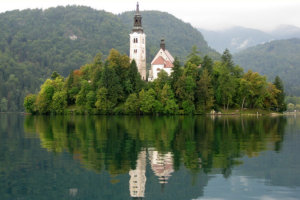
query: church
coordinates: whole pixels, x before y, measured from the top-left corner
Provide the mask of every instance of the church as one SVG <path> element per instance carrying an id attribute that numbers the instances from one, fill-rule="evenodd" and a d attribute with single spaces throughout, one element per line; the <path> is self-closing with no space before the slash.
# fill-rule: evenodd
<path id="1" fill-rule="evenodd" d="M 132 31 L 130 34 L 130 60 L 135 60 L 137 67 L 142 79 L 143 80 L 147 81 L 146 57 L 146 35 L 144 32 L 142 25 L 142 17 L 139 11 L 139 5 L 137 2 L 136 11 L 134 18 L 134 23 Z M 170 53 L 165 47 L 165 42 L 163 38 L 160 44 L 160 48 L 158 52 L 154 58 L 151 63 L 151 68 L 149 72 L 148 81 L 154 81 L 158 76 L 158 74 L 162 69 L 170 75 L 172 71 L 174 59 Z"/>

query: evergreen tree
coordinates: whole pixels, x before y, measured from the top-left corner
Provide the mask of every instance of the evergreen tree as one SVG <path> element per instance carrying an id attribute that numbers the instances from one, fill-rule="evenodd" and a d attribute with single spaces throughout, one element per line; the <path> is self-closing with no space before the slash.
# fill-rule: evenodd
<path id="1" fill-rule="evenodd" d="M 174 92 L 175 91 L 177 90 L 177 86 L 176 85 L 181 76 L 182 76 L 183 72 L 182 67 L 181 68 L 180 63 L 177 57 L 175 57 L 175 59 L 173 63 L 174 68 L 173 66 L 172 72 L 170 77 L 171 81 L 171 86 Z"/>
<path id="2" fill-rule="evenodd" d="M 213 61 L 210 57 L 206 55 L 207 56 L 204 56 L 202 64 L 202 69 L 204 69 L 202 70 L 207 69 L 209 74 L 212 74 L 213 68 Z"/>
<path id="3" fill-rule="evenodd" d="M 211 82 L 211 78 L 207 69 L 204 69 L 202 75 L 201 73 L 200 79 L 197 83 L 196 95 L 197 97 L 197 111 L 201 113 L 208 111 L 212 108 L 214 101 L 214 94 L 213 87 Z"/>
<path id="4" fill-rule="evenodd" d="M 221 61 L 223 65 L 224 65 L 231 71 L 232 71 L 234 67 L 234 63 L 232 59 L 232 56 L 229 50 L 228 49 L 224 49 L 226 50 L 224 51 L 221 57 Z"/>
<path id="5" fill-rule="evenodd" d="M 276 76 L 273 84 L 274 84 L 279 91 L 280 91 L 276 96 L 278 107 L 277 105 L 277 111 L 281 112 L 286 111 L 287 107 L 285 100 L 285 95 L 283 83 L 279 76 Z"/>
<path id="6" fill-rule="evenodd" d="M 198 51 L 197 46 L 193 45 L 195 46 L 192 46 L 192 50 L 190 54 L 189 54 L 187 58 L 188 58 L 186 63 L 191 63 L 197 66 L 199 66 L 202 62 L 202 60 L 200 56 L 200 52 Z"/>

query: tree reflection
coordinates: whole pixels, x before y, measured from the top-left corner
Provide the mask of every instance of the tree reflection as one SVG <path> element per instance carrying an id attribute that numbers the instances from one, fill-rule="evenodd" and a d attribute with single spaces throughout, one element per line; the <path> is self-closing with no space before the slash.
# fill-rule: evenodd
<path id="1" fill-rule="evenodd" d="M 261 117 L 257 119 L 256 117 L 217 117 L 217 118 L 190 116 L 153 117 L 147 116 L 142 117 L 128 116 L 27 116 L 25 120 L 25 131 L 32 134 L 37 133 L 41 141 L 41 145 L 49 151 L 57 153 L 66 151 L 72 154 L 74 158 L 79 160 L 85 167 L 100 173 L 103 169 L 113 175 L 129 173 L 130 170 L 136 170 L 138 157 L 142 152 L 147 151 L 147 155 L 150 159 L 154 152 L 162 158 L 167 157 L 165 165 L 171 165 L 172 169 L 176 171 L 183 165 L 193 173 L 198 173 L 202 171 L 206 173 L 218 170 L 226 177 L 230 176 L 232 168 L 242 163 L 237 159 L 246 155 L 250 157 L 259 155 L 260 151 L 271 150 L 280 151 L 287 119 L 279 117 Z"/>

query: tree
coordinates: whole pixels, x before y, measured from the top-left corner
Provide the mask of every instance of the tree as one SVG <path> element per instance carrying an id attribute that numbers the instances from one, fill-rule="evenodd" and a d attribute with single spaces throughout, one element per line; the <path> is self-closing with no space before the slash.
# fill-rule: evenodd
<path id="1" fill-rule="evenodd" d="M 202 75 L 201 73 L 200 79 L 201 80 L 197 81 L 196 95 L 197 99 L 197 111 L 201 113 L 201 112 L 205 112 L 209 110 L 210 110 L 213 105 L 214 101 L 214 94 L 213 87 L 211 82 L 211 78 L 207 69 L 204 69 Z"/>
<path id="2" fill-rule="evenodd" d="M 163 113 L 168 114 L 176 114 L 178 111 L 178 105 L 177 105 L 175 100 L 174 93 L 171 88 L 168 84 L 165 84 L 163 88 L 160 93 L 160 101 L 162 105 L 164 108 Z"/>
<path id="3" fill-rule="evenodd" d="M 0 104 L 0 112 L 6 112 L 8 109 L 8 102 L 6 98 L 2 98 Z"/>
<path id="4" fill-rule="evenodd" d="M 137 97 L 136 93 L 133 93 L 129 95 L 125 103 L 125 112 L 128 114 L 134 114 L 138 113 L 139 105 L 138 97 Z"/>
<path id="5" fill-rule="evenodd" d="M 233 70 L 234 64 L 233 59 L 232 61 L 232 56 L 229 50 L 227 49 L 225 49 L 221 57 L 221 61 L 223 65 L 224 65 L 231 71 Z"/>
<path id="6" fill-rule="evenodd" d="M 51 79 L 54 80 L 58 77 L 60 77 L 60 75 L 55 71 L 54 71 L 51 76 Z"/>
<path id="7" fill-rule="evenodd" d="M 190 54 L 189 54 L 187 58 L 188 58 L 186 63 L 190 63 L 189 62 L 197 66 L 199 66 L 202 62 L 202 60 L 200 56 L 200 52 L 198 51 L 197 46 L 193 45 L 195 46 L 192 46 L 192 50 Z"/>
<path id="8" fill-rule="evenodd" d="M 77 106 L 81 106 L 82 107 L 86 105 L 87 99 L 87 95 L 91 89 L 91 87 L 88 81 L 84 80 L 82 80 L 81 83 L 81 88 L 77 96 L 76 97 L 76 104 Z"/>
<path id="9" fill-rule="evenodd" d="M 277 111 L 282 112 L 286 110 L 287 108 L 287 106 L 285 100 L 285 95 L 283 83 L 279 76 L 276 76 L 273 84 L 274 84 L 276 88 L 280 91 L 275 97 L 277 101 L 277 105 L 278 105 L 276 109 Z"/>
<path id="10" fill-rule="evenodd" d="M 174 91 L 178 90 L 176 85 L 180 77 L 181 77 L 183 73 L 182 66 L 181 68 L 180 63 L 177 57 L 175 57 L 175 59 L 173 63 L 173 67 L 174 66 L 172 70 L 170 78 L 171 80 L 171 86 Z"/>
<path id="11" fill-rule="evenodd" d="M 89 91 L 87 95 L 86 96 L 86 101 L 87 99 L 86 103 L 86 107 L 89 111 L 93 108 L 95 108 L 95 104 L 97 99 L 96 97 L 96 93 L 93 91 Z"/>
<path id="12" fill-rule="evenodd" d="M 141 91 L 139 95 L 140 99 L 139 98 L 140 104 L 140 109 L 142 113 L 147 114 L 155 113 L 155 102 L 156 104 L 155 95 L 156 97 L 155 92 L 152 88 L 145 92 L 144 91 L 144 90 Z"/>
<path id="13" fill-rule="evenodd" d="M 52 98 L 55 92 L 55 88 L 52 83 L 53 83 L 53 80 L 47 79 L 45 83 L 41 86 L 41 90 L 38 95 L 37 98 L 36 103 L 37 109 L 40 114 L 46 114 L 50 112 L 51 105 L 52 101 Z"/>
<path id="14" fill-rule="evenodd" d="M 266 91 L 264 95 L 264 106 L 266 109 L 277 108 L 278 106 L 277 98 L 276 98 L 281 91 L 277 89 L 275 85 L 271 83 L 268 83 L 268 87 L 267 85 Z"/>
<path id="15" fill-rule="evenodd" d="M 26 96 L 24 100 L 24 107 L 26 111 L 26 112 L 31 113 L 35 113 L 36 109 L 35 110 L 35 105 L 36 97 L 38 97 L 34 94 L 30 94 Z"/>
<path id="16" fill-rule="evenodd" d="M 206 55 L 206 57 L 205 55 L 203 59 L 202 66 L 203 70 L 206 69 L 207 69 L 209 74 L 212 74 L 213 68 L 213 61 L 210 57 Z"/>
<path id="17" fill-rule="evenodd" d="M 229 70 L 225 65 L 221 64 L 222 65 L 217 67 L 218 74 L 217 85 L 216 98 L 219 104 L 223 105 L 224 110 L 226 109 L 228 110 L 230 105 L 233 103 L 233 98 L 235 94 L 235 89 L 236 87 L 234 77 L 232 76 L 231 75 Z"/>
<path id="18" fill-rule="evenodd" d="M 113 106 L 114 105 L 108 98 L 108 90 L 106 88 L 102 87 L 97 92 L 97 100 L 95 104 L 96 107 L 101 114 L 110 114 L 112 112 Z"/>
<path id="19" fill-rule="evenodd" d="M 133 92 L 138 92 L 141 88 L 141 83 L 142 81 L 139 73 L 137 68 L 135 60 L 132 60 L 132 61 L 129 67 L 128 74 L 128 80 L 129 86 L 126 87 L 126 90 L 128 94 L 132 93 Z"/>
<path id="20" fill-rule="evenodd" d="M 65 91 L 58 91 L 54 93 L 52 100 L 51 108 L 54 113 L 59 114 L 63 114 L 65 109 L 67 106 L 67 95 Z"/>
<path id="21" fill-rule="evenodd" d="M 124 94 L 119 78 L 116 73 L 114 68 L 111 66 L 109 66 L 105 65 L 103 70 L 100 82 L 100 87 L 103 87 L 107 89 L 107 97 L 109 101 L 115 105 L 120 101 L 122 101 L 124 98 Z"/>

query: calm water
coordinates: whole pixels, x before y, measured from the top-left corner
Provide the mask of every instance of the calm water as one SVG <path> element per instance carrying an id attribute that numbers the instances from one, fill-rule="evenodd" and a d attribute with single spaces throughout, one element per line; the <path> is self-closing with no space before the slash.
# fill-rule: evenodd
<path id="1" fill-rule="evenodd" d="M 24 116 L 16 114 L 0 114 L 0 200 L 17 200 L 90 199 L 202 199 L 208 200 L 255 199 L 265 200 L 284 199 L 292 200 L 300 198 L 300 118 L 292 117 L 221 117 L 217 118 L 203 117 L 164 117 L 94 116 L 90 117 L 84 116 L 53 117 L 49 116 Z"/>

